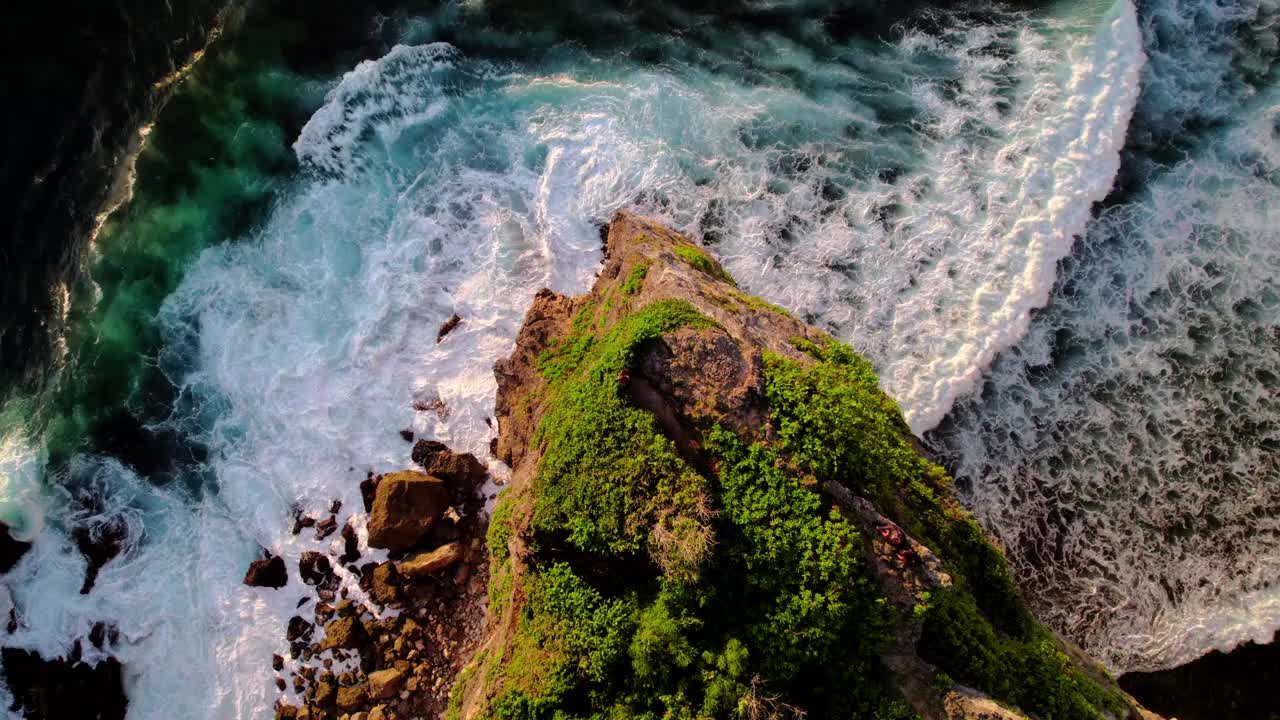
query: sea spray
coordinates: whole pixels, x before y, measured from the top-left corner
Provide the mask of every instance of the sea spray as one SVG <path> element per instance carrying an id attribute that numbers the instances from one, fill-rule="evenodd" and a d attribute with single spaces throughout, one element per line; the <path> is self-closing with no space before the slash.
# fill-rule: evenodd
<path id="1" fill-rule="evenodd" d="M 1280 472 L 1280 406 L 1276 404 L 1280 295 L 1280 134 L 1280 83 L 1276 83 L 1278 7 L 1269 4 L 1169 2 L 1151 5 L 1143 25 L 1152 62 L 1146 71 L 1126 162 L 1125 193 L 1090 225 L 1077 256 L 1068 261 L 1049 308 L 1035 320 L 1026 339 L 996 363 L 979 400 L 962 403 L 933 439 L 939 443 L 975 511 L 1004 541 L 1023 586 L 1039 614 L 1117 671 L 1161 669 L 1185 662 L 1212 648 L 1229 649 L 1246 640 L 1269 641 L 1280 620 L 1276 474 Z"/>

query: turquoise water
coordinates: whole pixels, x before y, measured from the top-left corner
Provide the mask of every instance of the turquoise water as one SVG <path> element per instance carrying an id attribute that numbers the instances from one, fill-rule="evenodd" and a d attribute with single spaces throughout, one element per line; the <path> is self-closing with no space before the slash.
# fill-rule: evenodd
<path id="1" fill-rule="evenodd" d="M 1161 464 L 1159 424 L 1143 446 L 1141 419 L 1095 430 L 1087 418 L 1137 408 L 1162 417 L 1186 404 L 1144 375 L 1151 355 L 1122 333 L 1134 312 L 1179 334 L 1190 310 L 1218 307 L 1159 276 L 1162 257 L 1254 271 L 1222 299 L 1225 307 L 1272 290 L 1275 122 L 1266 10 L 1222 6 L 1203 14 L 1171 2 L 1138 10 L 1125 1 L 1036 7 L 906 8 L 896 17 L 818 3 L 744 5 L 714 14 L 653 5 L 641 11 L 592 6 L 567 14 L 480 4 L 381 17 L 364 29 L 361 56 L 302 71 L 270 31 L 239 36 L 199 69 L 158 123 L 139 162 L 135 199 L 106 224 L 87 259 L 92 284 L 70 290 L 65 353 L 56 385 L 8 400 L 0 449 L 4 518 L 36 539 L 32 553 L 5 579 L 23 622 L 13 642 L 61 655 L 99 619 L 119 625 L 134 717 L 259 717 L 277 697 L 266 668 L 297 598 L 238 584 L 259 545 L 292 560 L 318 543 L 288 533 L 293 509 L 359 508 L 357 480 L 410 462 L 401 428 L 486 456 L 494 392 L 492 361 L 508 353 L 525 309 L 540 286 L 574 294 L 589 287 L 600 260 L 598 225 L 624 206 L 662 219 L 712 247 L 745 287 L 848 339 L 873 360 L 912 424 L 950 459 L 976 511 L 1002 536 L 1031 548 L 1018 565 L 1045 615 L 1119 670 L 1169 663 L 1280 623 L 1239 572 L 1215 579 L 1219 595 L 1174 594 L 1157 603 L 1166 574 L 1223 562 L 1188 538 L 1175 565 L 1155 532 L 1132 523 L 1125 555 L 1107 557 L 1096 545 L 1145 506 L 1176 514 L 1188 499 L 1153 496 L 1143 474 L 1107 477 L 1108 492 L 1092 492 L 1098 473 L 1064 452 L 1108 462 L 1125 446 L 1124 467 Z M 1221 511 L 1220 526 L 1265 528 L 1272 409 L 1251 384 L 1277 349 L 1265 333 L 1250 343 L 1247 372 L 1194 385 L 1239 394 L 1253 409 L 1256 462 L 1233 478 L 1244 499 Z M 69 539 L 72 527 L 127 526 L 127 550 L 104 568 L 92 594 L 78 595 L 84 564 Z M 1275 317 L 1262 298 L 1254 315 L 1219 312 L 1197 322 L 1233 338 Z M 1091 388 L 1103 362 L 1133 387 L 1110 398 Z M 1037 530 L 1062 525 L 1074 539 L 1069 552 L 1033 554 L 1057 540 Z M 1224 561 L 1240 568 L 1276 553 L 1267 543 Z M 1120 624 L 1095 620 L 1119 599 L 1136 603 Z M 455 311 L 465 322 L 438 346 L 435 328 Z M 1204 450 L 1183 464 L 1209 474 L 1222 463 Z M 1252 55 L 1222 57 L 1223 48 L 1246 36 L 1255 38 Z M 1213 237 L 1168 228 L 1228 224 Z M 1163 311 L 1141 300 L 1163 287 Z M 1097 399 L 1078 410 L 1071 387 Z M 1093 216 L 1118 179 L 1124 190 Z M 1086 339 L 1074 355 L 1061 333 Z M 1243 429 L 1208 442 L 1222 449 Z M 1165 378 L 1200 377 L 1171 366 Z"/>

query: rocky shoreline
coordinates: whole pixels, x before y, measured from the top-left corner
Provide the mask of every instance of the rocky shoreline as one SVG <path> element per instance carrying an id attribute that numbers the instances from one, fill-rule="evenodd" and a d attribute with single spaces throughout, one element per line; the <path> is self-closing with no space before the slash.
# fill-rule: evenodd
<path id="1" fill-rule="evenodd" d="M 289 649 L 271 659 L 279 695 L 276 718 L 374 720 L 443 716 L 453 681 L 481 641 L 488 567 L 483 541 L 486 528 L 482 488 L 487 479 L 486 467 L 470 454 L 455 453 L 436 441 L 418 440 L 412 453 L 416 468 L 368 477 L 360 486 L 368 519 L 363 529 L 368 547 L 387 551 L 389 560 L 362 563 L 352 519 L 343 522 L 341 552 L 306 551 L 288 575 L 297 577 L 312 593 L 299 599 L 299 611 L 284 630 Z M 293 532 L 312 531 L 322 540 L 335 533 L 342 506 L 335 502 L 327 519 L 298 515 Z M 246 584 L 277 588 L 279 557 L 254 561 L 245 577 Z M 340 583 L 339 573 L 359 584 Z"/>

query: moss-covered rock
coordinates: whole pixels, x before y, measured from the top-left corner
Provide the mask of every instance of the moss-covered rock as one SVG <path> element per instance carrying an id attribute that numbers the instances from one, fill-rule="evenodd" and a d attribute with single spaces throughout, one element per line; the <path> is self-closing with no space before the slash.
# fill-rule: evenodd
<path id="1" fill-rule="evenodd" d="M 946 472 L 917 453 L 898 407 L 880 391 L 872 366 L 850 349 L 780 309 L 741 293 L 713 257 L 669 229 L 623 212 L 610 225 L 606 264 L 590 294 L 570 299 L 544 290 L 536 297 L 511 357 L 497 363 L 499 455 L 513 465 L 512 482 L 495 509 L 488 534 L 491 557 L 490 609 L 484 645 L 452 692 L 451 716 L 509 718 L 968 717 L 995 712 L 1055 719 L 1139 716 L 1141 710 L 1094 666 L 1073 662 L 1069 649 L 1027 613 L 1000 553 L 953 497 Z"/>

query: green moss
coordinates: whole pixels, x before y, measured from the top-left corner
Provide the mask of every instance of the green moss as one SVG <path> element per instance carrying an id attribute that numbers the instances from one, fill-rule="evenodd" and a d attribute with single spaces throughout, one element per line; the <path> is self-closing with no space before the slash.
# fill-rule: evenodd
<path id="1" fill-rule="evenodd" d="M 722 268 L 714 262 L 706 252 L 690 244 L 681 243 L 674 246 L 674 252 L 691 266 L 703 272 L 736 286 L 736 281 Z"/>
<path id="2" fill-rule="evenodd" d="M 506 558 L 509 553 L 508 547 L 513 531 L 511 523 L 513 508 L 509 490 L 503 490 L 498 498 L 492 514 L 487 532 L 487 542 L 491 558 Z"/>
<path id="3" fill-rule="evenodd" d="M 709 328 L 714 323 L 683 302 L 660 301 L 628 314 L 602 332 L 587 310 L 575 320 L 573 333 L 540 360 L 549 382 L 549 407 L 534 438 L 544 451 L 533 485 L 534 507 L 530 527 L 547 558 L 571 558 L 531 564 L 521 576 L 526 599 L 490 715 L 498 718 L 647 717 L 732 717 L 785 701 L 821 713 L 861 716 L 907 717 L 878 660 L 893 627 L 891 614 L 869 578 L 858 532 L 785 466 L 778 452 L 717 429 L 706 448 L 720 469 L 714 483 L 686 463 L 649 413 L 631 405 L 617 379 L 645 343 L 682 327 Z M 507 501 L 497 508 L 489 539 L 496 557 L 506 544 Z M 508 594 L 506 572 L 499 564 L 491 598 Z"/>
<path id="4" fill-rule="evenodd" d="M 628 403 L 621 392 L 616 378 L 629 365 L 637 346 L 681 327 L 710 327 L 713 322 L 682 301 L 659 301 L 622 319 L 598 341 L 571 336 L 559 354 L 549 357 L 544 365 L 555 399 L 534 436 L 546 448 L 533 484 L 535 498 L 533 526 L 541 531 L 565 534 L 570 543 L 582 550 L 600 553 L 638 553 L 650 551 L 656 561 L 693 573 L 695 558 L 667 547 L 660 540 L 701 515 L 707 489 L 705 480 L 680 459 L 672 443 L 661 433 L 652 415 Z M 660 542 L 649 543 L 654 534 Z"/>
<path id="5" fill-rule="evenodd" d="M 735 291 L 733 294 L 734 298 L 750 309 L 760 311 L 767 311 L 787 317 L 792 317 L 791 313 L 786 309 L 768 302 L 758 297 L 744 293 Z"/>
<path id="6" fill-rule="evenodd" d="M 486 662 L 486 651 L 481 651 L 467 664 L 459 674 L 450 690 L 449 700 L 446 712 L 446 720 L 459 720 L 461 712 L 462 701 L 466 686 L 470 683 L 478 668 Z"/>
<path id="7" fill-rule="evenodd" d="M 626 296 L 632 296 L 639 292 L 642 286 L 651 262 L 647 257 L 639 261 L 633 266 L 621 288 L 622 293 Z"/>
<path id="8" fill-rule="evenodd" d="M 920 648 L 926 659 L 942 665 L 959 680 L 1048 720 L 1086 720 L 1099 717 L 1101 710 L 1123 717 L 1125 706 L 1118 696 L 1099 687 L 1081 674 L 1042 629 L 1037 628 L 1020 637 L 1011 637 L 997 632 L 979 610 L 971 596 L 957 590 L 947 590 L 937 594 L 926 613 Z"/>

